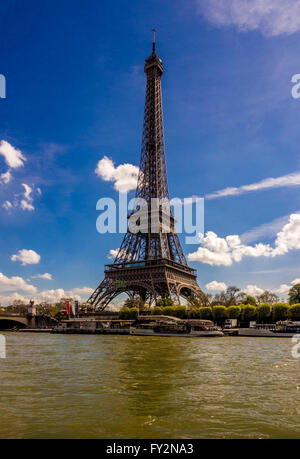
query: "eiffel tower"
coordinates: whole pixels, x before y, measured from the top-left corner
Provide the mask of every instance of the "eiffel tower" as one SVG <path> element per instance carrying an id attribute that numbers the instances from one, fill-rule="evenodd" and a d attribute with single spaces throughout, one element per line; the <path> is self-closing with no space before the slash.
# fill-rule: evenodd
<path id="1" fill-rule="evenodd" d="M 175 303 L 180 304 L 180 295 L 184 297 L 194 296 L 200 298 L 204 295 L 196 281 L 196 271 L 188 266 L 180 241 L 175 229 L 175 220 L 169 206 L 163 203 L 169 203 L 169 194 L 166 167 L 161 86 L 161 78 L 163 74 L 163 63 L 156 53 L 155 32 L 153 28 L 153 46 L 152 55 L 145 60 L 144 70 L 147 78 L 140 166 L 136 192 L 136 202 L 142 199 L 147 203 L 146 220 L 148 230 L 131 231 L 130 222 L 134 217 L 137 222 L 141 222 L 141 218 L 137 218 L 137 213 L 129 214 L 129 222 L 127 231 L 113 263 L 105 266 L 105 278 L 87 301 L 98 310 L 103 310 L 118 294 L 125 292 L 132 298 L 137 295 L 150 304 L 161 298 L 171 298 Z M 151 214 L 157 217 L 157 227 L 153 229 L 151 225 Z M 140 208 L 140 217 L 145 215 Z"/>

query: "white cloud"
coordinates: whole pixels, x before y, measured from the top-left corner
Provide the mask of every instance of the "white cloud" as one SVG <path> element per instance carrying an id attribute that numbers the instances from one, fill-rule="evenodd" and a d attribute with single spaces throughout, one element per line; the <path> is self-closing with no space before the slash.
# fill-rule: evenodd
<path id="1" fill-rule="evenodd" d="M 17 300 L 21 301 L 26 304 L 29 300 L 25 297 L 17 293 L 13 293 L 12 295 L 0 295 L 0 304 L 4 306 L 7 306 L 13 304 L 14 301 Z"/>
<path id="2" fill-rule="evenodd" d="M 28 264 L 36 264 L 40 262 L 40 255 L 36 253 L 36 252 L 32 250 L 23 249 L 18 251 L 18 254 L 14 254 L 11 256 L 11 260 L 14 261 L 21 261 L 22 265 L 24 266 Z"/>
<path id="3" fill-rule="evenodd" d="M 10 201 L 6 200 L 3 204 L 2 207 L 7 210 L 7 211 L 13 207 L 13 206 Z"/>
<path id="4" fill-rule="evenodd" d="M 296 279 L 291 282 L 292 286 L 298 284 L 300 284 L 300 278 L 298 278 Z"/>
<path id="5" fill-rule="evenodd" d="M 223 291 L 227 289 L 227 285 L 224 282 L 212 281 L 205 286 L 208 291 Z"/>
<path id="6" fill-rule="evenodd" d="M 243 289 L 242 289 L 247 295 L 256 297 L 257 296 L 261 295 L 265 290 L 260 288 L 255 285 L 248 285 Z"/>
<path id="7" fill-rule="evenodd" d="M 197 0 L 199 12 L 203 14 L 209 21 L 219 26 L 227 26 L 234 25 L 242 32 L 258 30 L 266 36 L 275 36 L 283 34 L 291 34 L 300 31 L 300 4 L 298 0 L 205 0 Z"/>
<path id="8" fill-rule="evenodd" d="M 275 293 L 277 293 L 281 294 L 286 295 L 288 294 L 291 287 L 292 286 L 290 286 L 286 284 L 281 284 L 279 288 L 277 289 L 275 289 Z"/>
<path id="9" fill-rule="evenodd" d="M 131 164 L 123 164 L 115 167 L 113 161 L 105 156 L 97 163 L 95 171 L 96 175 L 100 177 L 105 181 L 114 182 L 114 188 L 118 191 L 124 193 L 136 189 L 137 181 L 138 177 L 139 169 L 138 167 Z"/>
<path id="10" fill-rule="evenodd" d="M 241 241 L 245 244 L 258 240 L 259 238 L 276 236 L 283 226 L 289 222 L 290 215 L 286 215 L 286 216 L 278 218 L 272 221 L 259 226 L 248 231 L 244 233 L 240 236 Z M 296 214 L 300 214 L 300 211 L 297 211 Z"/>
<path id="11" fill-rule="evenodd" d="M 221 238 L 211 231 L 207 232 L 205 237 L 202 238 L 202 247 L 199 247 L 197 251 L 188 255 L 189 261 L 197 261 L 212 265 L 221 265 L 228 266 L 232 265 L 233 261 L 239 262 L 245 257 L 274 257 L 285 254 L 292 250 L 300 249 L 300 214 L 291 214 L 289 218 L 289 222 L 283 226 L 282 230 L 277 235 L 274 248 L 267 244 L 260 243 L 253 246 L 244 245 L 238 235 L 230 235 L 225 238 Z"/>
<path id="12" fill-rule="evenodd" d="M 36 278 L 48 280 L 52 280 L 52 275 L 49 273 L 46 273 L 42 274 L 38 274 L 34 276 L 30 276 L 33 278 Z"/>
<path id="13" fill-rule="evenodd" d="M 31 204 L 29 203 L 25 200 L 21 200 L 20 205 L 21 209 L 25 211 L 25 210 L 32 211 L 36 208 Z"/>
<path id="14" fill-rule="evenodd" d="M 205 198 L 208 199 L 222 198 L 223 197 L 240 195 L 249 192 L 275 188 L 300 186 L 300 174 L 298 171 L 297 173 L 293 173 L 283 176 L 275 178 L 268 178 L 255 183 L 238 187 L 229 187 L 206 195 Z"/>
<path id="15" fill-rule="evenodd" d="M 2 273 L 0 273 L 0 291 L 3 292 L 18 290 L 21 290 L 30 293 L 34 293 L 38 290 L 34 286 L 27 283 L 24 279 L 20 277 L 14 276 L 10 278 L 6 276 Z"/>
<path id="16" fill-rule="evenodd" d="M 86 286 L 79 288 L 75 288 L 69 291 L 68 293 L 71 294 L 85 295 L 89 295 L 93 293 L 94 289 Z"/>
<path id="17" fill-rule="evenodd" d="M 31 194 L 33 190 L 32 189 L 30 186 L 24 183 L 22 183 L 22 187 L 23 186 L 25 190 L 24 195 L 25 199 L 29 201 L 33 201 L 32 200 Z"/>
<path id="18" fill-rule="evenodd" d="M 34 300 L 37 302 L 47 302 L 52 303 L 59 302 L 62 298 L 67 297 L 67 296 L 64 290 L 59 288 L 60 289 L 55 289 L 45 290 L 40 292 L 35 296 Z"/>
<path id="19" fill-rule="evenodd" d="M 294 279 L 291 283 L 291 285 L 284 284 L 280 285 L 280 286 L 275 292 L 280 294 L 287 295 L 292 287 L 297 284 L 300 284 L 300 279 L 298 278 L 296 279 Z"/>
<path id="20" fill-rule="evenodd" d="M 12 168 L 18 168 L 24 165 L 24 161 L 27 159 L 22 155 L 21 151 L 13 147 L 11 144 L 4 140 L 0 140 L 0 153 L 4 158 L 7 165 Z"/>
<path id="21" fill-rule="evenodd" d="M 11 172 L 10 174 L 10 170 L 9 169 L 6 173 L 2 173 L 0 176 L 0 184 L 1 182 L 5 184 L 6 184 L 10 182 L 12 177 Z"/>

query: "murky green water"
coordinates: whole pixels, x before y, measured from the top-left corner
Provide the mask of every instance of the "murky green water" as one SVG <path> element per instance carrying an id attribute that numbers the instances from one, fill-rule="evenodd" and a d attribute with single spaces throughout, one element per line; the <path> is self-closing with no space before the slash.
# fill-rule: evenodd
<path id="1" fill-rule="evenodd" d="M 118 336 L 104 337 L 94 336 L 6 333 L 8 350 L 7 359 L 0 359 L 0 438 L 220 438 L 300 438 L 300 359 L 293 359 L 291 355 L 291 339 L 249 338 L 161 338 Z"/>

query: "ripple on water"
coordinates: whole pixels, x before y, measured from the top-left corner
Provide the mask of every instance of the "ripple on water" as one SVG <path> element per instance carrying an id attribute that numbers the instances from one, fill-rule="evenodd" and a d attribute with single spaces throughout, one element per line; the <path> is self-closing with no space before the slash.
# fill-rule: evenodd
<path id="1" fill-rule="evenodd" d="M 291 341 L 286 339 L 225 338 L 193 339 L 159 338 L 116 336 L 90 336 L 7 333 L 8 358 L 0 361 L 1 394 L 0 399 L 0 437 L 19 438 L 177 438 L 299 438 L 300 385 L 299 362 L 291 357 Z"/>

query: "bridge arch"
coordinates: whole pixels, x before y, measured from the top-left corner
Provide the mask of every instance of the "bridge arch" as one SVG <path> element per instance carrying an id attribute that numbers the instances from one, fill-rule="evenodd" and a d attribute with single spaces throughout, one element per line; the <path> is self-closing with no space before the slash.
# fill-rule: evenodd
<path id="1" fill-rule="evenodd" d="M 10 316 L 4 317 L 6 316 L 0 316 L 0 330 L 9 330 L 15 328 L 25 328 L 28 326 L 28 322 L 27 318 L 23 317 L 18 317 Z"/>

